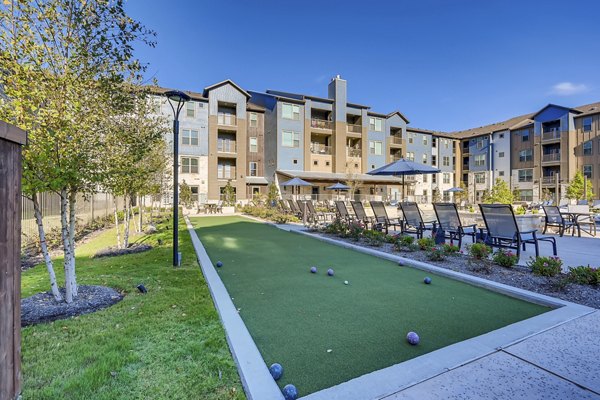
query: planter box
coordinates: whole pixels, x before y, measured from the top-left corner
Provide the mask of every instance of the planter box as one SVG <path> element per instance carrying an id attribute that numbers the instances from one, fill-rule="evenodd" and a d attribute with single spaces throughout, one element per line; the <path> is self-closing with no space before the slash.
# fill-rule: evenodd
<path id="1" fill-rule="evenodd" d="M 228 215 L 236 213 L 235 212 L 235 207 L 233 206 L 223 206 L 222 209 L 222 213 L 224 214 L 228 214 Z"/>

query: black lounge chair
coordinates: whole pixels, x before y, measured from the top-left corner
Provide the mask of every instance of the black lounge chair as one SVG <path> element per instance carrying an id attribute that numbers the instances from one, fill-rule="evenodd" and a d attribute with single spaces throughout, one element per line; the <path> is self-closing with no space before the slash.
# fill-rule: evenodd
<path id="1" fill-rule="evenodd" d="M 436 221 L 423 221 L 423 219 L 420 210 L 415 202 L 402 202 L 398 204 L 404 216 L 402 234 L 407 233 L 416 234 L 417 238 L 422 238 L 425 231 L 429 230 L 433 232 L 436 226 Z"/>
<path id="2" fill-rule="evenodd" d="M 476 233 L 476 224 L 467 225 L 463 225 L 460 219 L 456 204 L 452 203 L 434 203 L 433 205 L 440 229 L 444 230 L 445 238 L 449 239 L 452 245 L 454 240 L 458 240 L 458 247 L 462 247 L 462 238 L 465 236 L 471 236 L 473 244 L 475 243 Z"/>
<path id="3" fill-rule="evenodd" d="M 370 201 L 371 207 L 375 216 L 375 220 L 377 225 L 385 229 L 386 235 L 389 231 L 389 227 L 393 227 L 394 229 L 399 228 L 402 232 L 403 222 L 400 218 L 391 219 L 389 218 L 383 202 L 379 201 Z"/>
<path id="4" fill-rule="evenodd" d="M 537 236 L 537 230 L 525 231 L 521 232 L 518 227 L 512 206 L 507 204 L 481 204 L 479 205 L 487 231 L 485 243 L 493 247 L 515 249 L 518 257 L 520 257 L 521 247 L 525 250 L 525 244 L 534 244 L 536 257 L 539 257 L 539 241 L 546 241 L 551 243 L 553 247 L 553 256 L 557 255 L 556 239 L 548 236 Z"/>
<path id="5" fill-rule="evenodd" d="M 315 219 L 315 222 L 318 222 L 319 220 L 324 222 L 331 218 L 331 213 L 326 213 L 319 211 L 316 210 L 312 201 L 308 200 L 306 203 L 308 210 L 309 215 Z"/>
<path id="6" fill-rule="evenodd" d="M 559 227 L 559 235 L 562 237 L 567 230 L 572 230 L 572 235 L 574 235 L 576 224 L 573 220 L 564 217 L 560 211 L 559 207 L 555 206 L 542 206 L 545 214 L 545 223 L 542 234 L 546 234 L 548 227 Z"/>
<path id="7" fill-rule="evenodd" d="M 302 212 L 300 208 L 297 203 L 293 200 L 292 199 L 288 199 L 288 203 L 293 214 L 300 218 L 302 217 Z"/>
<path id="8" fill-rule="evenodd" d="M 344 201 L 335 201 L 336 213 L 340 221 L 345 221 L 343 222 L 349 223 L 355 218 L 349 213 Z"/>
<path id="9" fill-rule="evenodd" d="M 356 220 L 360 221 L 364 224 L 366 229 L 374 229 L 374 218 L 367 216 L 366 212 L 363 205 L 361 201 L 350 201 L 351 205 L 354 211 L 355 217 L 356 215 Z"/>

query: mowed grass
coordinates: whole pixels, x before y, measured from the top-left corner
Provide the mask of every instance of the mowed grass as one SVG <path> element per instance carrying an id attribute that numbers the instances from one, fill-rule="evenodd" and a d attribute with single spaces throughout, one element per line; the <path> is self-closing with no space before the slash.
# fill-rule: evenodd
<path id="1" fill-rule="evenodd" d="M 171 232 L 166 223 L 159 226 L 159 233 L 133 239 L 156 247 L 145 253 L 93 260 L 89 257 L 98 250 L 115 244 L 115 230 L 106 231 L 77 249 L 77 271 L 79 284 L 110 286 L 124 293 L 125 297 L 120 303 L 98 312 L 66 320 L 24 328 L 22 345 L 23 399 L 241 399 L 245 398 L 219 319 L 198 264 L 184 222 L 180 226 L 180 249 L 183 253 L 183 267 L 175 270 L 171 265 Z M 43 264 L 22 273 L 23 298 L 49 289 L 47 273 Z M 55 266 L 62 286 L 62 260 L 58 259 Z M 149 293 L 141 295 L 135 287 L 142 282 L 147 288 Z M 157 244 L 160 237 L 162 245 Z"/>
<path id="2" fill-rule="evenodd" d="M 550 309 L 429 273 L 433 280 L 431 285 L 424 285 L 425 272 L 337 246 L 239 217 L 206 217 L 192 220 L 212 262 L 220 260 L 225 264 L 218 271 L 267 365 L 278 361 L 284 368 L 284 374 L 278 383 L 282 387 L 290 382 L 297 386 L 300 395 L 305 395 L 481 334 L 542 313 Z M 409 331 L 417 331 L 421 338 L 420 346 L 410 346 L 404 338 Z M 327 277 L 327 268 L 335 269 L 335 277 Z M 309 267 L 318 266 L 318 274 L 310 274 Z"/>

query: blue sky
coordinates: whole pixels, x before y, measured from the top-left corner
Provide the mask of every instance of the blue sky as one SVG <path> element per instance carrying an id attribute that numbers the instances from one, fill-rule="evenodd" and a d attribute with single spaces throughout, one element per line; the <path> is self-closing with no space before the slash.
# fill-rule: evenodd
<path id="1" fill-rule="evenodd" d="M 255 1 L 128 0 L 127 8 L 131 16 L 157 32 L 157 48 L 138 47 L 137 56 L 149 65 L 147 76 L 157 78 L 161 86 L 199 91 L 206 86 L 229 78 L 249 90 L 275 89 L 326 97 L 329 79 L 338 73 L 348 81 L 349 101 L 371 106 L 374 111 L 385 113 L 399 109 L 411 122 L 410 126 L 445 131 L 451 131 L 480 126 L 539 109 L 548 103 L 576 106 L 600 100 L 600 30 L 597 17 L 600 13 L 600 1 L 527 1 L 441 0 L 397 1 Z"/>

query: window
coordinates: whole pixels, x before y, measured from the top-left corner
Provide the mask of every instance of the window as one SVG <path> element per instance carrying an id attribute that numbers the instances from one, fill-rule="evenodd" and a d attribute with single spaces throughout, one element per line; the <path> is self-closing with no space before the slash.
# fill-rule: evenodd
<path id="1" fill-rule="evenodd" d="M 359 163 L 355 163 L 354 166 L 356 168 L 358 168 L 359 165 L 357 164 Z"/>
<path id="2" fill-rule="evenodd" d="M 428 139 L 427 135 L 423 135 L 423 145 L 427 145 L 428 143 Z"/>
<path id="3" fill-rule="evenodd" d="M 449 147 L 449 141 L 448 139 L 444 139 L 444 145 L 447 150 Z"/>
<path id="4" fill-rule="evenodd" d="M 583 118 L 583 124 L 582 122 L 584 132 L 587 132 L 592 130 L 592 117 L 587 117 Z"/>
<path id="5" fill-rule="evenodd" d="M 198 173 L 198 158 L 182 157 L 181 160 L 181 172 L 184 173 Z"/>
<path id="6" fill-rule="evenodd" d="M 199 143 L 199 134 L 197 130 L 183 129 L 182 132 L 182 145 L 192 145 L 197 146 Z"/>
<path id="7" fill-rule="evenodd" d="M 327 161 L 325 162 L 326 166 L 330 166 L 330 161 Z"/>
<path id="8" fill-rule="evenodd" d="M 437 147 L 437 139 L 436 137 L 432 137 L 432 147 Z"/>
<path id="9" fill-rule="evenodd" d="M 406 159 L 412 161 L 414 161 L 415 157 L 414 152 L 407 152 L 406 155 Z"/>
<path id="10" fill-rule="evenodd" d="M 485 184 L 485 173 L 478 173 L 474 175 L 475 183 L 480 184 Z"/>
<path id="11" fill-rule="evenodd" d="M 250 137 L 249 140 L 249 152 L 254 153 L 255 153 L 258 151 L 257 146 L 258 148 L 257 142 L 257 138 L 255 137 Z"/>
<path id="12" fill-rule="evenodd" d="M 443 183 L 446 184 L 450 184 L 450 178 L 451 174 L 449 173 L 444 173 L 443 176 Z"/>
<path id="13" fill-rule="evenodd" d="M 186 116 L 189 117 L 194 118 L 195 116 L 195 103 L 191 101 L 190 101 L 186 103 Z"/>
<path id="14" fill-rule="evenodd" d="M 478 137 L 480 138 L 476 138 L 476 148 L 478 149 L 482 149 L 484 145 L 485 138 L 483 137 Z"/>
<path id="15" fill-rule="evenodd" d="M 529 130 L 525 130 L 521 132 L 521 136 L 522 142 L 526 142 L 529 141 Z"/>
<path id="16" fill-rule="evenodd" d="M 583 168 L 583 173 L 586 178 L 591 179 L 592 177 L 592 165 L 584 165 Z"/>
<path id="17" fill-rule="evenodd" d="M 300 133 L 291 131 L 283 130 L 282 133 L 282 146 L 287 147 L 296 147 L 296 148 L 300 146 L 300 141 L 299 134 Z"/>
<path id="18" fill-rule="evenodd" d="M 504 158 L 505 154 L 504 152 L 499 152 L 499 158 Z"/>
<path id="19" fill-rule="evenodd" d="M 527 149 L 525 150 L 521 150 L 519 153 L 519 161 L 522 162 L 532 161 L 533 159 L 533 150 L 531 149 Z"/>
<path id="20" fill-rule="evenodd" d="M 499 176 L 504 176 L 505 175 L 505 171 L 499 171 Z"/>
<path id="21" fill-rule="evenodd" d="M 257 162 L 249 162 L 249 176 L 257 176 L 258 164 Z"/>
<path id="22" fill-rule="evenodd" d="M 318 166 L 318 160 L 314 160 L 313 163 L 314 166 Z"/>
<path id="23" fill-rule="evenodd" d="M 436 166 L 437 164 L 437 157 L 436 155 L 432 155 L 432 166 Z"/>
<path id="24" fill-rule="evenodd" d="M 197 186 L 190 186 L 191 194 L 191 200 L 194 202 L 198 202 L 199 198 L 198 196 L 199 194 L 199 187 Z"/>
<path id="25" fill-rule="evenodd" d="M 218 164 L 218 174 L 217 178 L 220 179 L 235 179 L 235 166 L 230 163 L 226 162 L 223 162 Z"/>
<path id="26" fill-rule="evenodd" d="M 427 175 L 425 174 L 422 175 L 423 179 L 422 178 L 423 183 L 427 183 L 428 181 Z"/>
<path id="27" fill-rule="evenodd" d="M 583 143 L 583 156 L 592 155 L 592 142 L 593 141 L 589 140 Z"/>
<path id="28" fill-rule="evenodd" d="M 504 133 L 500 133 L 502 134 L 499 134 L 499 138 L 502 139 L 504 138 Z"/>
<path id="29" fill-rule="evenodd" d="M 443 156 L 442 162 L 443 161 L 442 165 L 445 166 L 450 166 L 450 157 L 448 156 Z"/>
<path id="30" fill-rule="evenodd" d="M 282 118 L 294 120 L 299 120 L 300 118 L 300 108 L 298 105 L 286 103 L 282 103 Z"/>
<path id="31" fill-rule="evenodd" d="M 371 141 L 369 142 L 370 154 L 377 155 L 382 155 L 383 153 L 383 143 L 380 141 Z"/>
<path id="32" fill-rule="evenodd" d="M 423 164 L 427 164 L 428 161 L 427 154 L 423 154 L 422 157 L 422 162 Z"/>
<path id="33" fill-rule="evenodd" d="M 485 154 L 478 154 L 480 155 L 475 155 L 475 166 L 485 166 L 486 164 L 486 158 Z"/>
<path id="34" fill-rule="evenodd" d="M 433 184 L 437 183 L 437 174 L 433 174 L 432 177 L 432 183 L 435 183 Z"/>
<path id="35" fill-rule="evenodd" d="M 408 143 L 411 143 L 411 145 L 414 141 L 414 133 L 410 132 L 407 133 L 408 139 Z"/>
<path id="36" fill-rule="evenodd" d="M 256 113 L 249 113 L 249 123 L 250 127 L 257 127 L 258 125 L 258 118 Z"/>
<path id="37" fill-rule="evenodd" d="M 531 189 L 523 189 L 519 191 L 519 200 L 522 201 L 533 201 L 533 190 Z"/>
<path id="38" fill-rule="evenodd" d="M 379 118 L 371 117 L 369 119 L 369 128 L 371 131 L 375 131 L 379 132 L 383 131 L 383 120 Z"/>
<path id="39" fill-rule="evenodd" d="M 298 164 L 298 160 L 296 159 L 294 159 L 292 160 L 293 164 Z"/>
<path id="40" fill-rule="evenodd" d="M 532 182 L 533 180 L 533 169 L 520 169 L 522 170 L 518 170 L 518 181 L 521 182 Z"/>

